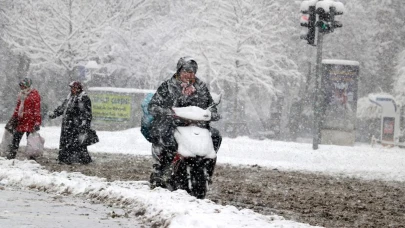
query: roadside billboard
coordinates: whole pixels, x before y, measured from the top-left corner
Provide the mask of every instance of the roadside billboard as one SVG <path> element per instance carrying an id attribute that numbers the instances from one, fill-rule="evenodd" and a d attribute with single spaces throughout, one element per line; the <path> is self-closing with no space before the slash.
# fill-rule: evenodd
<path id="1" fill-rule="evenodd" d="M 359 76 L 359 64 L 357 61 L 339 60 L 322 60 L 322 79 L 321 84 L 323 99 L 321 112 L 322 116 L 320 127 L 321 139 L 321 144 L 348 145 L 353 145 L 355 140 L 355 131 L 357 104 L 358 76 Z"/>
<path id="2" fill-rule="evenodd" d="M 97 130 L 122 130 L 136 127 L 140 127 L 141 122 L 141 118 L 143 114 L 141 107 L 141 103 L 146 94 L 156 92 L 153 90 L 149 90 L 130 88 L 100 87 L 89 87 L 88 93 L 92 101 L 92 111 L 93 119 L 92 126 Z"/>
<path id="3" fill-rule="evenodd" d="M 98 120 L 111 121 L 115 121 L 119 122 L 124 121 L 129 121 L 131 118 L 131 114 L 132 96 L 128 95 L 117 94 L 107 93 L 102 93 L 98 94 L 92 94 L 92 110 L 93 118 Z"/>

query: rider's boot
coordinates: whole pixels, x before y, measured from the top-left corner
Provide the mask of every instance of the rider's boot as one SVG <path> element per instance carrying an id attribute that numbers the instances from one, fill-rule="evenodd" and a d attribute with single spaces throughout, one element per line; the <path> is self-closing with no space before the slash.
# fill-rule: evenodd
<path id="1" fill-rule="evenodd" d="M 154 164 L 152 165 L 153 169 L 152 173 L 150 177 L 150 183 L 151 189 L 158 187 L 162 187 L 163 189 L 165 186 L 165 184 L 163 180 L 163 167 L 159 164 Z"/>

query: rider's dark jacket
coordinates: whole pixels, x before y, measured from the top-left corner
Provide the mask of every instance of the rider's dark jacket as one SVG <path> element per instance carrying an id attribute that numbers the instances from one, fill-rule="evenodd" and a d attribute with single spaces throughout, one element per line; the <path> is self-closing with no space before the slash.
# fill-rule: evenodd
<path id="1" fill-rule="evenodd" d="M 182 92 L 181 81 L 177 79 L 175 75 L 161 84 L 154 95 L 149 104 L 148 109 L 149 113 L 154 116 L 154 120 L 152 122 L 151 133 L 152 143 L 162 143 L 168 137 L 172 138 L 173 132 L 175 126 L 181 124 L 180 122 L 174 120 L 174 116 L 171 107 L 178 107 L 197 106 L 203 109 L 206 109 L 210 107 L 211 115 L 211 121 L 216 121 L 220 119 L 220 116 L 217 112 L 216 106 L 213 106 L 214 102 L 206 84 L 197 78 L 194 84 L 193 84 L 196 90 L 192 95 L 188 96 L 183 95 Z M 209 123 L 207 123 L 205 127 L 209 128 Z"/>

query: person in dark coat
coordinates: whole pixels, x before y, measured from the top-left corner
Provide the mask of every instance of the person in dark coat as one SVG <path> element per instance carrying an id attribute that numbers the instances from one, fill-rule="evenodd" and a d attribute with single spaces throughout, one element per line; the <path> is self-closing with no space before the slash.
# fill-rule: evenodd
<path id="1" fill-rule="evenodd" d="M 210 108 L 211 114 L 211 121 L 216 121 L 220 119 L 220 115 L 217 113 L 217 109 L 206 84 L 195 76 L 198 68 L 197 62 L 192 57 L 181 57 L 177 64 L 177 71 L 172 77 L 161 84 L 152 98 L 148 106 L 149 113 L 153 116 L 153 120 L 151 124 L 150 135 L 152 140 L 153 148 L 152 154 L 155 160 L 155 164 L 153 164 L 154 172 L 154 178 L 160 179 L 164 169 L 171 162 L 177 148 L 177 144 L 174 137 L 174 131 L 176 127 L 183 125 L 182 121 L 176 118 L 171 108 L 178 107 L 197 106 L 203 109 Z M 219 149 L 222 139 L 221 135 L 217 129 L 210 127 L 208 121 L 205 127 L 210 130 L 215 151 Z M 151 180 L 156 186 L 159 186 L 161 180 Z"/>
<path id="2" fill-rule="evenodd" d="M 60 164 L 70 164 L 78 162 L 78 163 L 85 164 L 92 162 L 92 160 L 89 154 L 86 146 L 81 145 L 80 138 L 90 129 L 92 116 L 91 100 L 85 92 L 81 83 L 77 81 L 74 81 L 69 84 L 71 91 L 63 103 L 52 112 L 49 113 L 49 118 L 53 119 L 59 116 L 63 115 L 60 140 L 59 153 L 58 159 Z"/>
<path id="3" fill-rule="evenodd" d="M 32 82 L 31 78 L 25 78 L 19 82 L 19 85 L 21 90 L 18 96 L 17 104 L 14 111 L 12 116 L 9 122 L 6 126 L 6 129 L 13 133 L 13 138 L 12 143 L 9 147 L 9 151 L 7 155 L 6 154 L 7 159 L 14 159 L 16 156 L 22 136 L 26 133 L 27 137 L 31 133 L 40 129 L 41 121 L 41 98 L 38 91 L 35 89 L 31 88 Z M 29 158 L 30 159 L 35 160 L 34 156 Z"/>

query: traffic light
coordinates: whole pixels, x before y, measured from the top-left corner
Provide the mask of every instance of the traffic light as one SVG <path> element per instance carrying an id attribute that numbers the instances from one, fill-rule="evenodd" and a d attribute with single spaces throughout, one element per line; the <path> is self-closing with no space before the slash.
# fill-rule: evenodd
<path id="1" fill-rule="evenodd" d="M 333 2 L 333 4 L 329 6 L 329 10 L 324 8 L 325 7 L 319 6 L 316 10 L 317 15 L 318 13 L 318 20 L 316 23 L 316 27 L 318 27 L 320 32 L 324 33 L 328 33 L 333 32 L 335 28 L 339 28 L 343 26 L 341 22 L 335 20 L 335 16 L 338 15 L 342 15 L 344 10 L 344 5 L 340 2 Z"/>
<path id="2" fill-rule="evenodd" d="M 333 7 L 330 8 L 331 12 L 333 12 L 333 18 L 332 22 L 333 28 L 339 28 L 343 27 L 343 25 L 340 21 L 336 21 L 335 18 L 336 15 L 343 15 L 345 9 L 343 3 L 339 2 L 335 2 Z"/>
<path id="3" fill-rule="evenodd" d="M 322 7 L 318 7 L 316 10 L 316 12 L 318 15 L 318 19 L 315 26 L 319 28 L 319 32 L 324 33 L 328 33 L 333 31 L 331 24 L 331 17 L 332 19 L 333 15 L 331 15 L 330 11 L 328 12 L 323 8 Z"/>
<path id="4" fill-rule="evenodd" d="M 313 45 L 314 45 L 315 41 L 315 32 L 316 18 L 315 5 L 306 7 L 304 2 L 308 2 L 306 1 L 303 2 L 304 8 L 302 5 L 301 7 L 301 11 L 303 14 L 300 21 L 301 26 L 308 27 L 308 32 L 301 35 L 300 38 L 306 40 L 307 40 L 308 44 Z"/>

